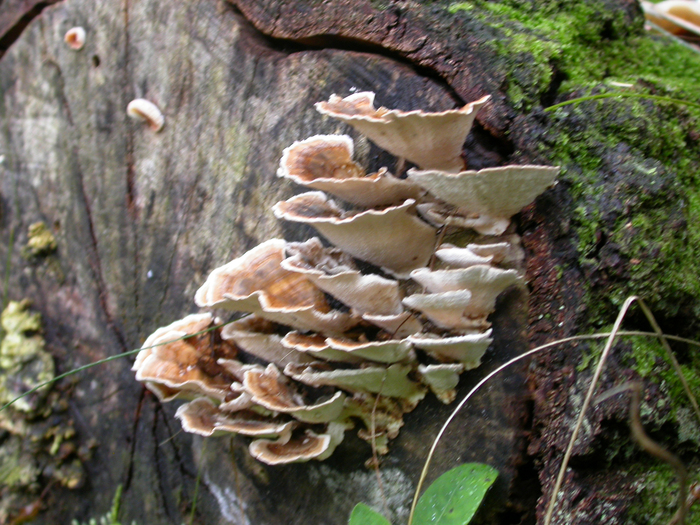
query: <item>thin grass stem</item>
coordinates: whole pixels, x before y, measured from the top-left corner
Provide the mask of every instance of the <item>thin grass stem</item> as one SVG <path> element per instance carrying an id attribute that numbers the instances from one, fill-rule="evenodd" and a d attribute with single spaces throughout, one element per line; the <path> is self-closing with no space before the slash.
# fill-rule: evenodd
<path id="1" fill-rule="evenodd" d="M 543 111 L 550 112 L 567 105 L 576 104 L 583 102 L 588 101 L 612 98 L 635 98 L 655 100 L 661 102 L 665 102 L 688 106 L 693 108 L 700 109 L 700 104 L 685 100 L 662 96 L 636 93 L 620 92 L 613 93 L 609 93 L 580 97 L 562 102 L 545 108 Z"/>
<path id="2" fill-rule="evenodd" d="M 675 371 L 681 382 L 694 410 L 700 424 L 700 406 L 698 406 L 698 402 L 691 390 L 675 355 L 666 340 L 670 338 L 664 335 L 659 326 L 653 314 L 644 301 L 640 299 L 638 303 L 644 314 L 658 336 L 663 347 L 670 360 Z"/>
<path id="3" fill-rule="evenodd" d="M 41 383 L 33 388 L 11 400 L 0 408 L 0 413 L 19 400 L 36 392 L 42 388 L 55 382 L 93 367 L 136 354 L 142 350 L 158 347 L 206 333 L 224 326 L 234 321 L 229 322 L 209 327 L 206 329 L 171 340 L 160 343 L 150 346 L 132 350 L 111 356 L 79 367 L 58 375 L 51 379 Z"/>
<path id="4" fill-rule="evenodd" d="M 639 299 L 635 296 L 631 296 L 626 299 L 617 317 L 597 365 L 578 417 L 563 458 L 562 463 L 553 488 L 544 521 L 544 525 L 550 525 L 558 494 L 561 488 L 568 464 L 573 451 L 574 445 L 579 434 L 587 409 L 590 404 L 601 374 L 618 332 L 626 314 L 632 304 Z"/>
<path id="5" fill-rule="evenodd" d="M 604 339 L 610 337 L 612 332 L 572 336 L 541 345 L 518 356 L 501 365 L 488 374 L 471 389 L 455 408 L 436 435 L 423 467 L 414 495 L 407 525 L 412 525 L 416 506 L 423 486 L 428 473 L 431 462 L 438 444 L 450 424 L 459 412 L 474 395 L 479 390 L 491 379 L 517 362 L 538 353 L 563 344 L 578 341 Z M 641 331 L 618 331 L 617 336 L 632 337 L 639 336 L 665 339 L 684 343 L 700 348 L 700 342 L 677 336 Z"/>

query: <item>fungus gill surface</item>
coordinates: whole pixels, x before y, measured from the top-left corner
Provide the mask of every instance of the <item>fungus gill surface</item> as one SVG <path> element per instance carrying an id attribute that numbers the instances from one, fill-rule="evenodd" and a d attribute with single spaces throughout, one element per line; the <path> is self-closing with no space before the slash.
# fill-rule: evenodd
<path id="1" fill-rule="evenodd" d="M 376 144 L 426 170 L 392 175 L 384 168 L 369 176 L 353 159 L 353 139 L 344 135 L 317 135 L 285 148 L 277 175 L 314 190 L 277 203 L 272 209 L 277 218 L 312 225 L 331 245 L 316 237 L 301 243 L 272 238 L 213 271 L 194 296 L 199 307 L 248 315 L 221 328 L 211 313 L 194 314 L 157 331 L 147 339 L 133 366 L 137 377 L 163 401 L 182 396 L 191 400 L 176 412 L 185 430 L 203 435 L 237 433 L 253 437 L 249 453 L 263 463 L 278 464 L 327 458 L 342 441 L 344 432 L 358 425 L 358 437 L 374 441 L 379 453 L 387 453 L 389 441 L 397 436 L 405 413 L 412 410 L 430 391 L 443 403 L 452 403 L 461 372 L 477 367 L 493 339 L 488 317 L 495 309 L 497 296 L 509 287 L 523 283 L 519 238 L 512 231 L 509 218 L 554 183 L 559 168 L 540 166 L 507 166 L 475 172 L 464 170 L 461 148 L 478 109 L 488 101 L 488 96 L 457 109 L 436 113 L 374 109 L 374 93 L 359 93 L 343 99 L 336 96 L 316 106 L 320 112 L 348 122 Z M 437 245 L 437 225 L 470 229 L 491 235 L 465 246 Z M 329 193 L 355 208 L 341 207 L 323 192 Z M 426 209 L 433 225 L 420 217 Z"/>

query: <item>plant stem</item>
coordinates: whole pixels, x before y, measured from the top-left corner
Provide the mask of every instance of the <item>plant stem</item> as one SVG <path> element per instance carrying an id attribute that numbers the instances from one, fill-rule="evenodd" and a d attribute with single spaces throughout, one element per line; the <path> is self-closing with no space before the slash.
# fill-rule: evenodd
<path id="1" fill-rule="evenodd" d="M 611 98 L 637 98 L 654 100 L 661 102 L 665 102 L 688 106 L 698 109 L 700 109 L 700 103 L 699 103 L 662 96 L 645 94 L 620 92 L 610 93 L 586 96 L 573 99 L 559 103 L 544 109 L 544 111 L 550 112 L 564 106 L 587 101 Z"/>

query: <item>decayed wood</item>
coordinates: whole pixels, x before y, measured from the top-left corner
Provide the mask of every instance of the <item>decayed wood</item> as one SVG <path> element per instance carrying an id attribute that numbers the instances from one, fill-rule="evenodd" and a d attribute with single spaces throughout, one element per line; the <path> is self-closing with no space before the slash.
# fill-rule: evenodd
<path id="1" fill-rule="evenodd" d="M 297 190 L 274 175 L 283 147 L 313 134 L 349 131 L 345 126 L 321 117 L 311 106 L 333 93 L 345 94 L 355 88 L 377 91 L 379 103 L 392 107 L 443 110 L 491 90 L 497 101 L 483 121 L 501 131 L 504 107 L 495 88 L 499 80 L 482 78 L 476 65 L 465 73 L 460 65 L 448 79 L 458 93 L 400 61 L 371 52 L 288 45 L 266 39 L 228 4 L 205 0 L 148 0 L 122 3 L 69 0 L 43 10 L 0 60 L 0 154 L 5 156 L 0 187 L 3 206 L 1 260 L 5 261 L 12 231 L 10 296 L 31 298 L 45 318 L 47 342 L 62 371 L 136 347 L 156 328 L 195 310 L 192 296 L 209 271 L 271 236 L 283 235 L 290 240 L 307 239 L 310 230 L 277 223 L 270 210 L 273 203 Z M 85 462 L 89 482 L 78 491 L 52 487 L 37 523 L 64 523 L 106 512 L 118 484 L 123 484 L 122 521 L 153 524 L 185 522 L 193 503 L 196 477 L 202 478 L 195 514 L 201 523 L 308 524 L 343 524 L 357 501 L 383 505 L 375 474 L 364 467 L 370 448 L 349 432 L 341 449 L 327 462 L 268 468 L 248 458 L 243 438 L 199 440 L 179 432 L 172 405 L 161 406 L 135 382 L 126 359 L 84 373 L 76 386 L 69 413 L 82 439 L 97 438 L 95 458 Z M 518 414 L 522 383 L 515 372 L 493 382 L 484 401 L 476 401 L 458 420 L 435 461 L 434 475 L 464 461 L 487 461 L 502 473 L 490 512 L 501 510 L 519 453 Z M 430 398 L 406 418 L 406 425 L 382 466 L 386 503 L 396 519 L 403 519 L 430 440 L 451 409 Z M 506 296 L 494 320 L 497 337 L 490 364 L 462 379 L 464 392 L 482 372 L 524 350 L 525 298 L 516 292 Z M 377 44 L 421 57 L 443 57 L 438 37 L 418 21 L 388 32 Z M 29 225 L 39 219 L 52 226 L 59 251 L 45 259 L 27 261 L 19 255 Z M 165 114 L 165 127 L 159 134 L 126 118 L 126 105 L 137 96 L 153 101 Z M 389 159 L 363 139 L 355 146 L 360 162 L 375 168 Z M 87 31 L 86 47 L 76 52 L 63 43 L 64 32 L 76 24 Z M 366 5 L 344 9 L 319 18 L 328 22 L 364 12 Z M 282 15 L 295 23 L 314 18 L 307 11 Z M 393 24 L 390 13 L 371 22 L 384 30 Z"/>

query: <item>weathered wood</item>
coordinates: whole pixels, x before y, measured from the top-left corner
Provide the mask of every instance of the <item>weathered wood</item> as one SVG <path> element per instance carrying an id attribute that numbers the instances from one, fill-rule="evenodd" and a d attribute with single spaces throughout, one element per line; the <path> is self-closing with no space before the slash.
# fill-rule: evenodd
<path id="1" fill-rule="evenodd" d="M 70 1 L 45 9 L 6 53 L 0 65 L 3 172 L 2 176 L 4 259 L 11 232 L 16 236 L 11 262 L 10 295 L 32 298 L 45 319 L 48 343 L 63 370 L 136 347 L 156 328 L 196 309 L 191 298 L 210 270 L 267 238 L 283 234 L 290 240 L 305 239 L 310 231 L 277 223 L 269 209 L 274 202 L 296 191 L 274 175 L 284 146 L 313 134 L 348 131 L 347 127 L 319 116 L 312 103 L 355 88 L 377 91 L 380 104 L 396 107 L 442 110 L 456 105 L 452 90 L 399 61 L 370 52 L 283 46 L 266 40 L 228 5 L 206 2 L 147 2 L 125 4 Z M 85 373 L 76 387 L 71 412 L 82 441 L 94 436 L 99 442 L 94 459 L 87 462 L 88 484 L 78 492 L 52 487 L 39 523 L 68 522 L 106 511 L 118 484 L 124 484 L 123 521 L 154 524 L 184 522 L 193 502 L 196 476 L 202 476 L 195 514 L 205 523 L 343 523 L 358 500 L 383 505 L 375 474 L 362 465 L 372 455 L 368 446 L 350 434 L 336 455 L 324 463 L 271 468 L 257 464 L 247 456 L 243 439 L 195 440 L 177 430 L 173 406 L 161 406 L 134 381 L 126 359 Z M 490 387 L 489 400 L 474 405 L 459 418 L 440 451 L 432 476 L 464 460 L 489 461 L 502 473 L 494 501 L 506 499 L 517 447 L 517 374 Z M 406 418 L 406 426 L 382 466 L 387 503 L 395 518 L 403 519 L 430 440 L 451 409 L 431 398 Z M 495 321 L 498 334 L 492 358 L 498 363 L 523 349 L 524 297 L 510 294 Z M 27 225 L 40 219 L 52 226 L 60 248 L 47 259 L 23 261 L 17 248 L 26 243 Z M 154 101 L 165 114 L 165 128 L 158 134 L 126 118 L 125 105 L 136 96 Z M 79 24 L 88 32 L 85 48 L 77 53 L 63 44 L 64 31 Z M 386 157 L 362 138 L 356 145 L 360 162 L 376 167 Z M 478 375 L 468 376 L 462 388 L 474 383 Z"/>

